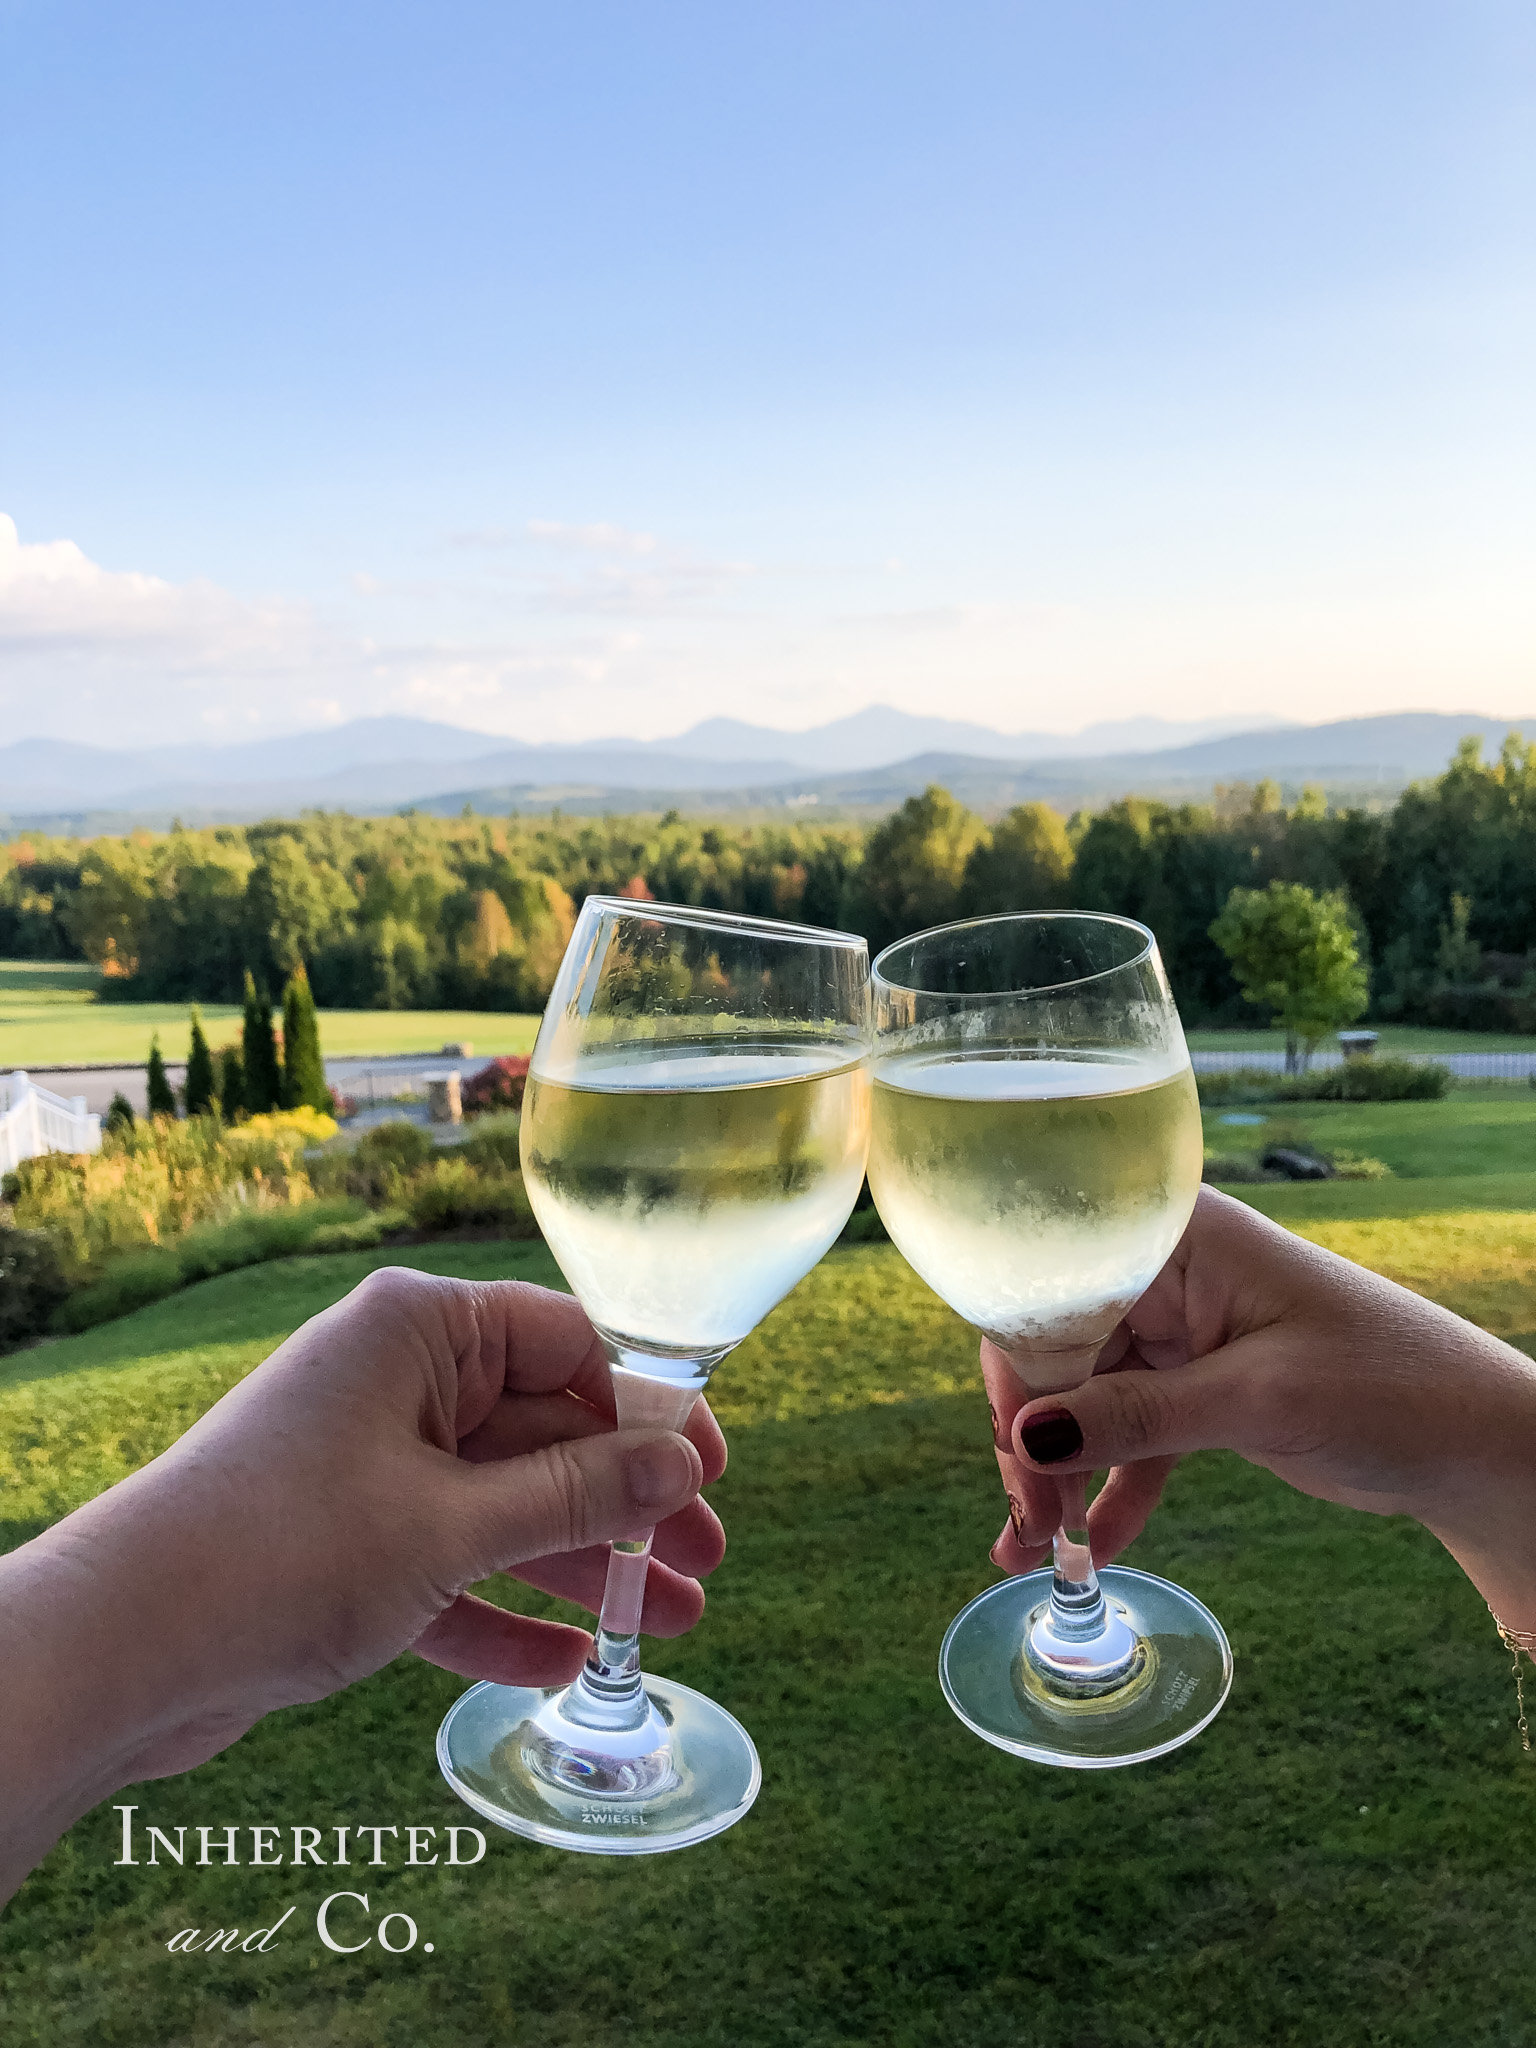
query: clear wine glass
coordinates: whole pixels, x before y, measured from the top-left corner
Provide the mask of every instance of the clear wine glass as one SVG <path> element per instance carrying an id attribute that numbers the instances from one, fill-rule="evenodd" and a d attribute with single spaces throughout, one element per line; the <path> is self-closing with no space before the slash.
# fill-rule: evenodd
<path id="1" fill-rule="evenodd" d="M 869 975 L 866 942 L 852 935 L 651 902 L 589 897 L 582 909 L 535 1041 L 519 1143 L 527 1191 L 547 1242 L 607 1350 L 620 1427 L 681 1427 L 717 1365 L 824 1255 L 850 1214 L 864 1178 L 869 1132 Z M 438 1731 L 438 1761 L 451 1787 L 492 1822 L 549 1845 L 605 1854 L 657 1853 L 701 1841 L 738 1821 L 756 1797 L 761 1773 L 751 1737 L 729 1713 L 693 1689 L 639 1672 L 639 1626 L 652 1537 L 614 1542 L 593 1651 L 578 1681 L 560 1690 L 479 1683 L 457 1701 Z"/>
<path id="2" fill-rule="evenodd" d="M 1091 1376 L 1100 1347 L 1161 1269 L 1189 1222 L 1202 1173 L 1202 1127 L 1187 1047 L 1152 932 L 1126 918 L 1053 912 L 978 919 L 908 937 L 880 953 L 873 970 L 876 1037 L 869 1184 L 891 1239 L 942 1299 L 1004 1351 L 1029 1397 L 1072 1389 Z M 978 1596 L 954 1620 L 941 1647 L 940 1678 L 951 1707 L 977 1735 L 1020 1756 L 1063 1766 L 1103 1768 L 1146 1760 L 1192 1739 L 1219 1711 L 1231 1683 L 1231 1652 L 1219 1623 L 1196 1598 L 1163 1580 L 1125 1567 L 1095 1571 L 1086 1533 L 1085 1479 L 1064 1476 L 1053 1569 L 1014 1577 Z"/>

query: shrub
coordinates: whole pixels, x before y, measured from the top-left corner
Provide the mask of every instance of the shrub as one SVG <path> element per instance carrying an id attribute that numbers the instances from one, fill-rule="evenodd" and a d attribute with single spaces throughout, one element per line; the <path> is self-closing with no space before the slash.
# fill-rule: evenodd
<path id="1" fill-rule="evenodd" d="M 525 1057 L 501 1057 L 493 1060 L 462 1085 L 461 1102 L 466 1114 L 476 1115 L 495 1110 L 521 1110 L 530 1061 Z"/>
<path id="2" fill-rule="evenodd" d="M 1274 1071 L 1250 1067 L 1196 1074 L 1199 1100 L 1210 1106 L 1271 1101 L 1365 1101 L 1440 1100 L 1451 1084 L 1450 1069 L 1436 1062 L 1374 1056 L 1288 1077 Z"/>
<path id="3" fill-rule="evenodd" d="M 348 1250 L 372 1247 L 392 1220 L 359 1214 L 356 1203 L 317 1203 L 250 1214 L 226 1224 L 191 1230 L 175 1244 L 118 1255 L 107 1262 L 101 1277 L 69 1294 L 53 1313 L 51 1328 L 71 1334 L 123 1316 L 205 1278 L 307 1250 Z"/>
<path id="4" fill-rule="evenodd" d="M 337 1253 L 373 1249 L 387 1236 L 404 1227 L 410 1221 L 404 1210 L 388 1210 L 365 1215 L 357 1220 L 324 1224 L 315 1232 L 306 1249 L 316 1254 Z"/>
<path id="5" fill-rule="evenodd" d="M 508 1238 L 535 1238 L 539 1234 L 520 1174 L 491 1175 L 479 1173 L 468 1160 L 457 1158 L 437 1160 L 418 1180 L 410 1192 L 409 1211 L 411 1222 L 422 1231 L 442 1231 L 458 1227 L 495 1226 Z"/>
<path id="6" fill-rule="evenodd" d="M 103 1123 L 104 1133 L 112 1134 L 132 1131 L 136 1120 L 135 1113 L 129 1100 L 121 1091 L 116 1091 L 113 1096 Z"/>
<path id="7" fill-rule="evenodd" d="M 520 1172 L 519 1125 L 514 1118 L 486 1118 L 457 1149 L 457 1153 L 482 1172 L 500 1174 Z"/>
<path id="8" fill-rule="evenodd" d="M 184 1106 L 187 1116 L 212 1114 L 216 1105 L 216 1084 L 213 1060 L 204 1030 L 199 1006 L 193 1004 L 190 1015 L 190 1039 L 183 1093 Z"/>
<path id="9" fill-rule="evenodd" d="M 123 1316 L 176 1292 L 183 1283 L 181 1265 L 176 1253 L 166 1247 L 122 1255 L 112 1261 L 104 1277 L 69 1294 L 52 1317 L 52 1329 L 63 1334 L 74 1333 Z"/>
<path id="10" fill-rule="evenodd" d="M 299 1162 L 308 1134 L 295 1118 L 256 1119 L 235 1132 L 222 1129 L 214 1118 L 196 1118 L 181 1122 L 159 1118 L 107 1133 L 99 1153 L 78 1155 L 48 1154 L 22 1162 L 13 1177 L 15 1222 L 23 1228 L 46 1230 L 55 1247 L 67 1281 L 95 1279 L 110 1256 L 159 1245 L 202 1223 L 227 1221 L 245 1211 L 287 1207 L 307 1200 L 312 1190 Z"/>
<path id="11" fill-rule="evenodd" d="M 282 1107 L 291 1110 L 306 1106 L 328 1112 L 332 1097 L 325 1079 L 315 1004 L 303 964 L 295 968 L 285 988 L 283 1000 L 283 1064 L 281 1080 Z"/>
<path id="12" fill-rule="evenodd" d="M 44 1333 L 68 1289 L 55 1247 L 44 1232 L 0 1225 L 0 1352 L 10 1351 Z"/>
<path id="13" fill-rule="evenodd" d="M 175 1096 L 168 1079 L 156 1034 L 152 1040 L 146 1070 L 147 1110 L 151 1118 L 164 1116 L 174 1118 L 176 1111 Z"/>
<path id="14" fill-rule="evenodd" d="M 1279 1092 L 1282 1100 L 1346 1101 L 1350 1102 L 1436 1100 L 1445 1096 L 1452 1078 L 1449 1069 L 1440 1063 L 1390 1057 L 1375 1056 L 1345 1061 L 1338 1065 L 1287 1080 Z"/>

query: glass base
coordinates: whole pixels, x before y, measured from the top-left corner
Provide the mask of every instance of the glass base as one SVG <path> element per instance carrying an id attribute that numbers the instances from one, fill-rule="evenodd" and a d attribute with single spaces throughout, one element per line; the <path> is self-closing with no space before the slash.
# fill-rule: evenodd
<path id="1" fill-rule="evenodd" d="M 760 1789 L 761 1771 L 755 1745 L 735 1718 L 701 1693 L 670 1680 L 645 1678 L 650 1713 L 645 1727 L 623 1738 L 575 1724 L 559 1712 L 568 1690 L 477 1684 L 458 1699 L 441 1724 L 437 1740 L 438 1763 L 450 1787 L 475 1811 L 504 1829 L 549 1846 L 608 1856 L 656 1854 L 693 1845 L 731 1827 L 747 1813 Z"/>
<path id="2" fill-rule="evenodd" d="M 1048 1568 L 1007 1580 L 974 1599 L 952 1622 L 942 1645 L 939 1667 L 945 1698 L 967 1728 L 993 1745 L 1029 1760 L 1068 1768 L 1103 1769 L 1148 1761 L 1187 1743 L 1210 1723 L 1226 1700 L 1232 1677 L 1232 1655 L 1223 1629 L 1201 1602 L 1172 1583 L 1131 1568 L 1106 1566 L 1097 1576 L 1115 1628 L 1134 1646 L 1124 1665 L 1124 1679 L 1107 1690 L 1095 1684 L 1078 1692 L 1048 1676 L 1040 1660 L 1027 1654 L 1032 1635 L 1038 1647 L 1048 1617 L 1053 1574 Z"/>

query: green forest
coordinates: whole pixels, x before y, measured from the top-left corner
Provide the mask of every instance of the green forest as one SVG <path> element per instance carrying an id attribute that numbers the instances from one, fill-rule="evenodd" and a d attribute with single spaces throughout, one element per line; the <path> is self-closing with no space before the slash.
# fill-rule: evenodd
<path id="1" fill-rule="evenodd" d="M 1468 740 L 1440 778 L 1410 788 L 1389 810 L 1335 809 L 1314 789 L 1287 808 L 1274 784 L 1220 788 L 1208 806 L 1130 798 L 1068 819 L 1038 803 L 987 822 L 935 786 L 874 825 L 733 826 L 667 815 L 597 819 L 311 815 L 295 820 L 80 840 L 16 834 L 0 851 L 0 957 L 90 961 L 102 969 L 104 994 L 128 1000 L 239 1000 L 247 971 L 275 991 L 302 965 L 322 1007 L 537 1010 L 543 1003 L 579 904 L 590 893 L 621 893 L 861 931 L 876 949 L 903 934 L 963 915 L 1065 906 L 1130 914 L 1155 929 L 1186 1021 L 1215 1025 L 1253 1018 L 1210 929 L 1234 890 L 1283 881 L 1344 893 L 1368 970 L 1374 1018 L 1464 1029 L 1536 1030 L 1536 750 L 1512 734 L 1494 762 Z"/>

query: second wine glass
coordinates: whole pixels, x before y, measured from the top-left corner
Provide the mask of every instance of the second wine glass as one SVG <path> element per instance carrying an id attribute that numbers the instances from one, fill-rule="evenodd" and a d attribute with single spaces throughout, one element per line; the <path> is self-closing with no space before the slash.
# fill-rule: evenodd
<path id="1" fill-rule="evenodd" d="M 829 1249 L 854 1206 L 864 1175 L 869 1133 L 868 964 L 865 941 L 851 935 L 656 903 L 590 897 L 582 908 L 535 1042 L 519 1143 L 527 1190 L 545 1239 L 608 1352 L 619 1426 L 681 1428 L 716 1366 Z M 439 1731 L 438 1758 L 449 1783 L 476 1810 L 506 1828 L 553 1846 L 607 1854 L 656 1853 L 702 1840 L 739 1820 L 757 1794 L 760 1767 L 749 1735 L 727 1711 L 691 1688 L 639 1673 L 639 1634 L 652 1531 L 614 1544 L 593 1651 L 579 1680 L 560 1690 L 479 1684 L 457 1702 Z"/>
<path id="2" fill-rule="evenodd" d="M 1173 1252 L 1193 1210 L 1204 1160 L 1198 1101 L 1183 1033 L 1151 932 L 1126 918 L 1049 912 L 974 920 L 926 932 L 885 949 L 872 970 L 877 1028 L 870 1186 L 891 1238 L 928 1285 L 1005 1353 L 1029 1397 L 1072 1389 L 1091 1376 L 1100 1348 Z M 1231 1682 L 1231 1654 L 1220 1626 L 1199 1601 L 1168 1582 L 1125 1567 L 1096 1572 L 1087 1539 L 1084 1479 L 1063 1478 L 1053 1569 L 1009 1580 L 976 1598 L 951 1625 L 941 1652 L 941 1681 L 955 1713 L 988 1742 L 1038 1761 L 1091 1768 L 1143 1761 L 1189 1740 L 1218 1712 Z"/>

